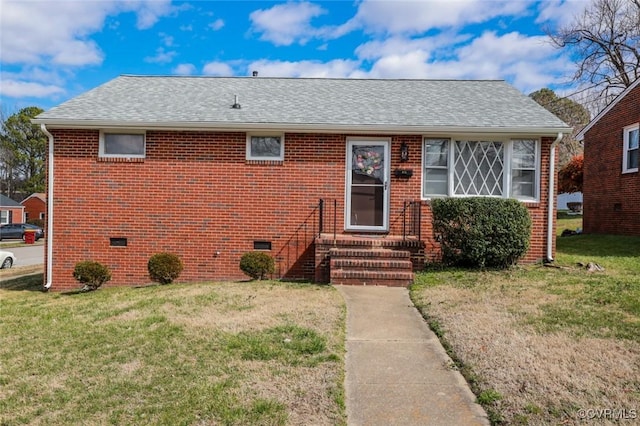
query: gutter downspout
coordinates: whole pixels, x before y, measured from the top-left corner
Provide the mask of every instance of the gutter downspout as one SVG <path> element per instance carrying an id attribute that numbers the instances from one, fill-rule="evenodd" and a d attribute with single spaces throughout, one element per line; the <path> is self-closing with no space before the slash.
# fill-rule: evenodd
<path id="1" fill-rule="evenodd" d="M 52 285 L 53 253 L 53 197 L 54 175 L 54 137 L 47 129 L 45 124 L 41 124 L 41 131 L 47 136 L 49 141 L 48 146 L 48 166 L 47 175 L 48 179 L 47 198 L 47 227 L 46 231 L 47 249 L 46 282 L 43 287 L 43 291 L 48 291 Z"/>
<path id="2" fill-rule="evenodd" d="M 553 224 L 554 222 L 554 218 L 555 182 L 555 148 L 562 138 L 564 133 L 558 132 L 557 136 L 550 148 L 550 161 L 548 193 L 549 194 L 548 201 L 548 213 L 547 236 L 547 251 L 546 262 L 553 262 L 553 252 L 554 230 Z"/>

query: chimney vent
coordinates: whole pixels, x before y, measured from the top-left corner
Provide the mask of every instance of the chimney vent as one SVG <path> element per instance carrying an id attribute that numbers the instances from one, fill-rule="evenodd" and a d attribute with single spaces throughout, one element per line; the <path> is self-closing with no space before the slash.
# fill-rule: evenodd
<path id="1" fill-rule="evenodd" d="M 232 106 L 233 109 L 241 109 L 241 105 L 238 100 L 238 95 L 234 95 L 234 104 Z"/>

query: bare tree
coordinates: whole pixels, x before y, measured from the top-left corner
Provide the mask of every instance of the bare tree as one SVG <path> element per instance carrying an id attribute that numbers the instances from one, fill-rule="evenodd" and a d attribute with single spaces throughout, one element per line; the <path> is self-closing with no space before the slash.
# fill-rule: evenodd
<path id="1" fill-rule="evenodd" d="M 594 0 L 581 14 L 576 16 L 571 24 L 564 26 L 549 34 L 553 44 L 560 48 L 566 49 L 572 58 L 576 61 L 577 69 L 572 81 L 580 84 L 583 91 L 592 91 L 600 105 L 607 104 L 618 94 L 640 77 L 640 0 Z"/>
<path id="2" fill-rule="evenodd" d="M 577 134 L 590 120 L 590 115 L 587 109 L 579 103 L 571 99 L 563 97 L 558 97 L 553 90 L 547 88 L 543 88 L 529 95 L 532 99 L 562 120 L 573 128 L 573 132 L 564 136 L 559 148 L 559 161 L 561 167 L 570 162 L 572 158 L 583 153 L 583 144 L 576 139 Z"/>

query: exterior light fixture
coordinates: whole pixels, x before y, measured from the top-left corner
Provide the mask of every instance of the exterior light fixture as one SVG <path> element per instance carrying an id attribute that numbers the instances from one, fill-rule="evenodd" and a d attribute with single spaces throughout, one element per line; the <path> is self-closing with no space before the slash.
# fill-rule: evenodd
<path id="1" fill-rule="evenodd" d="M 404 142 L 402 142 L 400 149 L 400 161 L 403 162 L 407 162 L 409 159 L 409 154 L 408 145 Z"/>

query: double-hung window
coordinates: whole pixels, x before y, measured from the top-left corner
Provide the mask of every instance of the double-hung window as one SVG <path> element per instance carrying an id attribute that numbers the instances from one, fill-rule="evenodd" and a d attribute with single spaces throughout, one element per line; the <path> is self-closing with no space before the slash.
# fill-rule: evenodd
<path id="1" fill-rule="evenodd" d="M 502 141 L 480 140 L 455 140 L 440 138 L 424 138 L 423 159 L 424 170 L 423 177 L 423 198 L 443 196 L 481 196 L 510 197 L 526 200 L 538 200 L 539 164 L 539 144 L 537 140 L 525 139 Z"/>
<path id="2" fill-rule="evenodd" d="M 639 150 L 640 128 L 640 124 L 637 124 L 628 126 L 623 129 L 623 173 L 636 172 L 639 170 Z"/>
<path id="3" fill-rule="evenodd" d="M 272 135 L 266 134 L 248 134 L 247 139 L 246 160 L 284 161 L 284 138 L 282 134 L 276 134 Z"/>
<path id="4" fill-rule="evenodd" d="M 144 158 L 146 153 L 145 132 L 100 131 L 99 157 L 114 158 Z"/>

